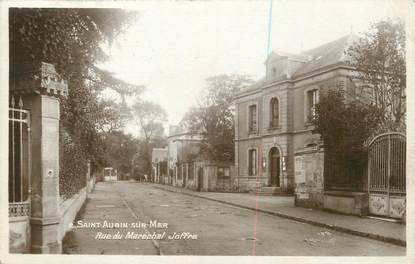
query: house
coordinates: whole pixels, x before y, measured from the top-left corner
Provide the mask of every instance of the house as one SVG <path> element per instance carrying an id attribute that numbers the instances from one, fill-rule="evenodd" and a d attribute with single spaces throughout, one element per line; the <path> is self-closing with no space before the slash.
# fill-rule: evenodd
<path id="1" fill-rule="evenodd" d="M 168 146 L 168 162 L 169 174 L 171 177 L 171 185 L 176 186 L 185 187 L 193 189 L 197 188 L 197 179 L 195 179 L 195 174 L 196 166 L 195 168 L 196 157 L 198 156 L 199 148 L 199 144 L 202 140 L 202 136 L 190 133 L 182 124 L 176 126 L 172 125 L 169 127 Z"/>
<path id="2" fill-rule="evenodd" d="M 153 148 L 152 151 L 152 182 L 163 183 L 167 181 L 168 181 L 167 176 L 168 176 L 167 171 L 167 165 L 168 149 L 166 148 Z"/>
<path id="3" fill-rule="evenodd" d="M 200 149 L 200 144 L 203 140 L 203 137 L 199 134 L 190 133 L 186 127 L 182 125 L 170 126 L 168 140 L 168 165 L 170 180 L 169 184 L 190 189 L 201 191 L 226 191 L 232 189 L 232 184 L 235 173 L 233 164 L 217 162 L 212 161 L 205 158 L 199 153 Z"/>
<path id="4" fill-rule="evenodd" d="M 341 179 L 336 178 L 334 174 L 324 179 L 324 150 L 320 135 L 312 133 L 314 127 L 311 122 L 315 114 L 314 109 L 319 100 L 319 94 L 330 89 L 341 89 L 353 94 L 358 85 L 352 81 L 353 69 L 345 64 L 346 57 L 345 51 L 353 42 L 357 40 L 356 36 L 349 35 L 298 54 L 294 54 L 282 52 L 272 52 L 265 61 L 266 70 L 265 77 L 241 92 L 236 97 L 235 138 L 235 146 L 237 183 L 239 191 L 254 191 L 258 182 L 259 188 L 259 193 L 286 194 L 295 194 L 296 205 L 337 210 L 342 210 L 342 204 L 349 211 L 360 213 L 361 205 L 367 202 L 364 189 L 367 179 L 362 176 L 357 185 L 345 178 Z"/>
<path id="5" fill-rule="evenodd" d="M 103 169 L 104 181 L 108 182 L 111 181 L 117 181 L 118 179 L 118 174 L 117 170 L 111 167 L 106 167 Z"/>

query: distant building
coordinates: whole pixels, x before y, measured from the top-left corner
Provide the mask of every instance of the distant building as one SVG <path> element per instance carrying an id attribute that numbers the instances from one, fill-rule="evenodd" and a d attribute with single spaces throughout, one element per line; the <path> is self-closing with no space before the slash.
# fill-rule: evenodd
<path id="1" fill-rule="evenodd" d="M 117 170 L 112 168 L 113 167 L 107 167 L 103 169 L 104 181 L 117 181 L 118 179 L 118 175 Z"/>
<path id="2" fill-rule="evenodd" d="M 199 149 L 199 145 L 202 140 L 201 136 L 190 133 L 181 125 L 176 126 L 172 125 L 169 127 L 168 146 L 168 162 L 169 174 L 171 178 L 170 185 L 193 188 L 196 182 L 194 178 L 195 172 L 195 162 L 198 157 Z"/>
<path id="3" fill-rule="evenodd" d="M 169 184 L 176 186 L 202 191 L 228 190 L 232 189 L 231 184 L 234 173 L 234 164 L 213 162 L 200 155 L 200 143 L 203 141 L 203 137 L 199 134 L 192 134 L 184 127 L 180 125 L 178 126 L 170 126 L 168 140 L 168 164 L 170 180 Z"/>
<path id="4" fill-rule="evenodd" d="M 153 148 L 152 151 L 152 179 L 150 179 L 154 182 L 160 183 L 164 183 L 167 179 L 168 171 L 167 172 L 167 167 L 168 149 L 166 148 Z"/>
<path id="5" fill-rule="evenodd" d="M 265 61 L 266 71 L 264 78 L 238 94 L 236 100 L 235 139 L 236 171 L 239 191 L 254 191 L 258 181 L 261 192 L 277 194 L 282 193 L 295 194 L 297 205 L 331 209 L 336 195 L 344 197 L 343 202 L 350 198 L 350 193 L 357 192 L 363 192 L 367 180 L 364 176 L 358 179 L 337 178 L 334 174 L 325 179 L 323 175 L 324 167 L 324 149 L 319 135 L 311 133 L 314 128 L 311 122 L 315 114 L 315 106 L 318 102 L 320 93 L 325 90 L 332 89 L 341 89 L 355 94 L 357 85 L 352 81 L 353 69 L 345 64 L 345 51 L 357 38 L 350 35 L 301 53 L 295 54 L 280 52 L 272 52 Z M 359 207 L 359 198 L 354 197 L 350 203 L 355 207 Z M 329 190 L 344 190 L 333 195 Z"/>

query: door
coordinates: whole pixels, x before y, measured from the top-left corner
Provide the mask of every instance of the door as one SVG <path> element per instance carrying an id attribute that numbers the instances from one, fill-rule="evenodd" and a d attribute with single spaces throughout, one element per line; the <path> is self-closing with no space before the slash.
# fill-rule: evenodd
<path id="1" fill-rule="evenodd" d="M 200 167 L 198 169 L 198 191 L 202 191 L 203 185 L 203 169 L 204 168 Z"/>
<path id="2" fill-rule="evenodd" d="M 399 133 L 388 133 L 377 136 L 369 145 L 368 158 L 368 181 L 369 203 L 369 213 L 371 214 L 395 218 L 404 218 L 406 209 L 406 184 L 405 180 L 406 176 L 406 141 L 405 136 Z"/>
<path id="3" fill-rule="evenodd" d="M 270 186 L 275 187 L 279 187 L 280 185 L 280 156 L 279 151 L 276 147 L 272 147 L 269 154 L 269 166 L 270 182 Z"/>

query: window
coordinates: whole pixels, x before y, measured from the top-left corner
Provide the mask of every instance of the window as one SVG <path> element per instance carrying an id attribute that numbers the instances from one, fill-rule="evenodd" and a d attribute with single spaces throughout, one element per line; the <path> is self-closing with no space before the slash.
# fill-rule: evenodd
<path id="1" fill-rule="evenodd" d="M 249 152 L 248 172 L 249 176 L 253 176 L 256 175 L 257 171 L 257 156 L 256 149 L 250 149 Z"/>
<path id="2" fill-rule="evenodd" d="M 230 177 L 230 168 L 224 168 L 224 177 Z"/>
<path id="3" fill-rule="evenodd" d="M 272 76 L 276 76 L 277 75 L 277 71 L 275 67 L 273 67 L 272 70 Z"/>
<path id="4" fill-rule="evenodd" d="M 308 121 L 310 121 L 315 118 L 316 112 L 316 108 L 315 110 L 316 105 L 318 102 L 318 91 L 319 90 L 315 89 L 307 92 L 307 115 Z"/>
<path id="5" fill-rule="evenodd" d="M 256 105 L 252 105 L 250 106 L 249 107 L 249 132 L 255 132 L 257 129 L 257 114 Z"/>
<path id="6" fill-rule="evenodd" d="M 228 167 L 218 167 L 217 170 L 217 177 L 220 178 L 226 178 L 230 177 L 230 168 Z"/>
<path id="7" fill-rule="evenodd" d="M 277 98 L 272 98 L 270 102 L 270 128 L 274 128 L 278 127 L 279 123 L 279 103 Z"/>
<path id="8" fill-rule="evenodd" d="M 217 174 L 218 178 L 223 178 L 224 174 L 224 168 L 218 167 L 217 170 Z"/>

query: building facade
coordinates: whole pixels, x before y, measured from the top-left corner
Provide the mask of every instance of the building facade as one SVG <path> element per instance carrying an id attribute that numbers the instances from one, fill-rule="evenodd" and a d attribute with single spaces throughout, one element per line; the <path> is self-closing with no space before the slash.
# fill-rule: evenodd
<path id="1" fill-rule="evenodd" d="M 199 191 L 229 191 L 235 189 L 233 186 L 235 171 L 233 164 L 220 162 L 216 162 L 206 159 L 199 153 L 200 149 L 200 144 L 203 139 L 202 135 L 189 133 L 185 127 L 181 126 L 170 126 L 168 141 L 168 167 L 170 182 L 165 182 L 174 186 L 186 188 Z"/>
<path id="2" fill-rule="evenodd" d="M 168 146 L 168 167 L 169 175 L 171 180 L 170 183 L 174 186 L 194 188 L 196 184 L 194 169 L 195 162 L 199 151 L 199 144 L 202 140 L 202 136 L 189 133 L 187 131 L 183 126 L 179 125 L 176 126 L 172 125 L 169 127 Z"/>
<path id="3" fill-rule="evenodd" d="M 152 172 L 151 181 L 158 183 L 164 183 L 168 181 L 167 164 L 168 153 L 168 149 L 166 148 L 153 148 L 152 151 Z"/>
<path id="4" fill-rule="evenodd" d="M 299 205 L 323 208 L 329 194 L 325 193 L 328 188 L 325 184 L 323 175 L 324 169 L 324 150 L 320 135 L 312 133 L 314 127 L 311 122 L 315 113 L 315 106 L 319 100 L 320 94 L 330 89 L 340 89 L 350 93 L 355 93 L 358 86 L 353 80 L 353 69 L 347 66 L 345 62 L 346 58 L 345 51 L 357 38 L 353 34 L 298 54 L 292 54 L 280 52 L 272 52 L 265 62 L 266 70 L 265 77 L 250 87 L 240 92 L 236 98 L 235 139 L 236 170 L 239 191 L 254 191 L 257 185 L 262 189 L 271 188 L 274 193 L 290 193 L 296 195 L 296 203 Z"/>

